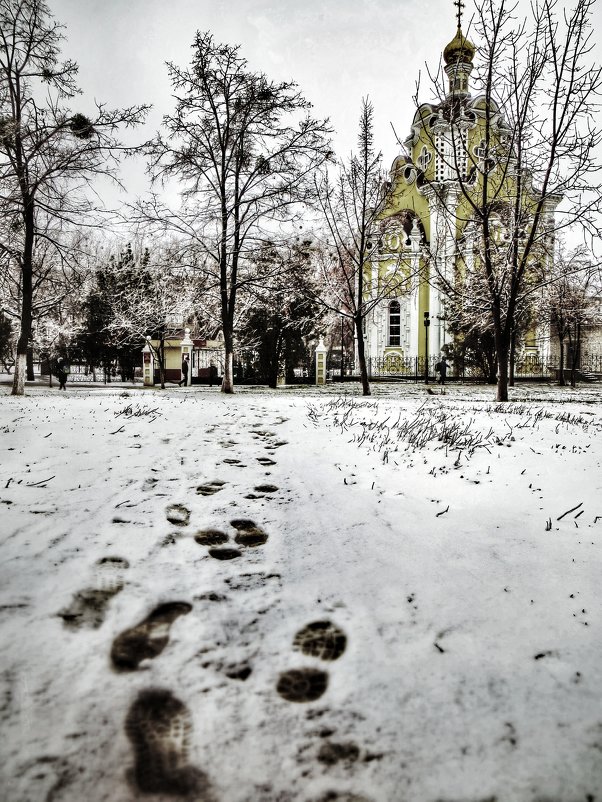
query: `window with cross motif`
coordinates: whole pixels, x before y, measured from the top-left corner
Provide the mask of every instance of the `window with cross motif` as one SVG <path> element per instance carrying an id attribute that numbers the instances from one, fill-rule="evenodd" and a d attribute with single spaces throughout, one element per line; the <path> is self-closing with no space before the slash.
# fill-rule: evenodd
<path id="1" fill-rule="evenodd" d="M 495 159 L 493 155 L 493 150 L 491 146 L 488 148 L 485 140 L 483 138 L 479 144 L 473 148 L 473 155 L 477 158 L 479 165 L 479 170 L 483 173 L 489 173 L 495 166 Z"/>
<path id="2" fill-rule="evenodd" d="M 426 173 L 428 166 L 432 159 L 432 154 L 424 144 L 417 160 L 417 164 L 423 173 Z"/>

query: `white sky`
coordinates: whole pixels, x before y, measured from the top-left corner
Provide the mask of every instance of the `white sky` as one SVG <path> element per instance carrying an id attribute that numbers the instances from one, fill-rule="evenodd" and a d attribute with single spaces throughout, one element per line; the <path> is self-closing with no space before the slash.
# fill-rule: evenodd
<path id="1" fill-rule="evenodd" d="M 154 106 L 144 130 L 136 132 L 134 141 L 144 141 L 159 127 L 162 115 L 174 109 L 165 62 L 172 61 L 181 65 L 188 63 L 195 30 L 210 30 L 218 41 L 239 45 L 251 69 L 264 71 L 271 80 L 296 80 L 306 98 L 313 103 L 316 117 L 329 117 L 335 130 L 334 143 L 338 157 L 346 157 L 355 146 L 362 97 L 369 96 L 374 104 L 376 147 L 383 152 L 385 169 L 399 153 L 391 123 L 402 140 L 407 136 L 414 109 L 413 97 L 419 72 L 423 72 L 421 100 L 430 99 L 429 84 L 424 65 L 436 70 L 443 49 L 456 32 L 455 8 L 451 0 L 424 0 L 418 4 L 409 0 L 312 0 L 294 2 L 283 0 L 55 0 L 47 0 L 57 20 L 67 26 L 64 54 L 80 64 L 80 84 L 85 96 L 78 102 L 83 112 L 94 97 L 112 107 L 151 102 Z M 138 164 L 128 164 L 122 172 L 131 196 L 143 193 L 147 187 L 142 159 Z M 602 28 L 602 7 L 599 2 L 595 22 Z M 471 18 L 471 4 L 467 0 L 464 20 Z M 602 55 L 597 41 L 598 61 Z"/>
<path id="2" fill-rule="evenodd" d="M 455 9 L 451 0 L 430 0 L 420 3 L 398 0 L 305 0 L 301 3 L 272 0 L 120 0 L 48 0 L 55 18 L 67 27 L 64 54 L 80 64 L 79 83 L 84 92 L 82 109 L 95 97 L 113 107 L 147 102 L 154 105 L 146 131 L 138 135 L 140 140 L 154 133 L 163 114 L 173 109 L 165 62 L 170 61 L 183 65 L 189 61 L 191 44 L 196 30 L 210 30 L 218 41 L 241 45 L 241 53 L 248 61 L 251 69 L 264 71 L 271 80 L 296 80 L 306 98 L 313 103 L 315 116 L 330 118 L 335 131 L 334 143 L 338 156 L 347 156 L 355 144 L 362 97 L 369 96 L 375 107 L 376 147 L 382 151 L 387 169 L 398 152 L 391 122 L 402 140 L 409 133 L 416 79 L 426 60 L 435 69 L 443 49 L 455 33 Z M 131 166 L 125 170 L 130 191 L 141 193 L 145 188 L 142 163 L 136 171 Z"/>

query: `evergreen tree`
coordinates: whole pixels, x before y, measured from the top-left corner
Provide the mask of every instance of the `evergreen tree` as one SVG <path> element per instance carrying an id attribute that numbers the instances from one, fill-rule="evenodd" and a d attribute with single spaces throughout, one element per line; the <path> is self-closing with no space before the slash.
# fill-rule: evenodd
<path id="1" fill-rule="evenodd" d="M 313 273 L 309 239 L 289 249 L 266 247 L 257 261 L 261 264 L 259 274 L 269 274 L 273 276 L 269 285 L 252 294 L 251 308 L 244 318 L 240 333 L 241 341 L 252 347 L 257 355 L 252 367 L 270 387 L 276 387 L 279 375 L 283 375 L 288 383 L 293 380 L 295 367 L 308 361 L 308 341 L 315 336 L 325 312 L 324 306 L 317 300 L 318 291 Z"/>

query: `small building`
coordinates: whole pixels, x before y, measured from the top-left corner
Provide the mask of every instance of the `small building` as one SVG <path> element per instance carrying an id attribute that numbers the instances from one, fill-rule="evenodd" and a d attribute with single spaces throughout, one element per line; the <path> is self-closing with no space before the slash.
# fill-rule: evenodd
<path id="1" fill-rule="evenodd" d="M 165 381 L 172 383 L 179 383 L 182 377 L 181 367 L 184 354 L 190 353 L 189 384 L 208 384 L 213 367 L 213 383 L 220 381 L 224 371 L 225 353 L 223 339 L 212 339 L 197 337 L 190 337 L 190 329 L 184 329 L 172 333 L 164 339 Z M 160 383 L 160 376 L 158 366 L 155 359 L 154 368 L 154 381 L 144 383 Z M 158 351 L 160 343 L 158 339 L 150 339 L 149 343 L 155 355 Z M 146 349 L 142 356 L 147 366 L 150 361 L 151 355 Z"/>

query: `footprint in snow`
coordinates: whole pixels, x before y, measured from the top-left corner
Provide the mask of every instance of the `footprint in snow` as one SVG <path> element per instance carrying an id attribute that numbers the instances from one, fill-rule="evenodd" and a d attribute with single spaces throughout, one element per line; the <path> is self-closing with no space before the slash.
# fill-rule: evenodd
<path id="1" fill-rule="evenodd" d="M 345 651 L 347 642 L 347 637 L 341 629 L 327 620 L 311 622 L 297 632 L 293 641 L 293 649 L 309 656 L 313 656 L 323 660 L 330 661 L 338 659 Z"/>
<path id="2" fill-rule="evenodd" d="M 253 521 L 249 519 L 235 519 L 230 522 L 231 526 L 237 531 L 235 538 L 236 543 L 243 546 L 254 548 L 262 545 L 266 543 L 268 539 L 267 533 Z"/>
<path id="3" fill-rule="evenodd" d="M 190 518 L 190 511 L 182 505 L 178 504 L 171 504 L 166 509 L 166 518 L 171 523 L 178 526 L 184 526 L 188 525 Z"/>
<path id="4" fill-rule="evenodd" d="M 147 689 L 140 692 L 130 708 L 125 721 L 125 732 L 131 742 L 134 753 L 134 766 L 128 773 L 128 780 L 143 794 L 165 794 L 193 799 L 197 802 L 214 802 L 207 776 L 188 762 L 189 742 L 192 726 L 191 716 L 188 708 L 167 689 Z"/>
<path id="5" fill-rule="evenodd" d="M 79 591 L 75 594 L 69 607 L 58 613 L 67 627 L 73 629 L 86 627 L 95 629 L 101 626 L 105 618 L 107 608 L 111 598 L 121 591 L 125 585 L 124 572 L 129 566 L 128 560 L 118 557 L 108 556 L 98 560 L 95 565 L 95 580 L 92 587 Z"/>
<path id="6" fill-rule="evenodd" d="M 224 547 L 222 548 L 213 548 L 209 549 L 209 554 L 212 558 L 224 561 L 235 559 L 241 556 L 242 552 L 234 548 L 230 548 Z"/>
<path id="7" fill-rule="evenodd" d="M 229 541 L 229 536 L 220 530 L 209 528 L 198 532 L 195 536 L 195 540 L 198 544 L 210 547 L 208 553 L 212 558 L 224 561 L 235 559 L 241 556 L 243 552 L 236 548 L 223 546 Z M 237 545 L 247 548 L 255 548 L 267 542 L 268 536 L 266 532 L 251 519 L 235 519 L 230 522 L 231 526 L 235 529 L 237 533 L 234 538 Z"/>
<path id="8" fill-rule="evenodd" d="M 124 631 L 114 640 L 111 651 L 111 660 L 115 669 L 121 671 L 133 671 L 138 669 L 140 663 L 146 659 L 152 659 L 162 653 L 169 641 L 169 632 L 172 624 L 179 616 L 187 614 L 192 610 L 192 605 L 186 602 L 168 602 L 158 606 L 140 623 Z"/>
<path id="9" fill-rule="evenodd" d="M 263 484 L 254 487 L 254 490 L 259 493 L 274 493 L 278 491 L 279 487 L 275 485 L 271 484 Z"/>
<path id="10" fill-rule="evenodd" d="M 345 652 L 347 640 L 345 633 L 329 620 L 310 622 L 295 634 L 293 641 L 293 649 L 307 655 L 326 661 L 332 661 L 337 659 Z M 275 690 L 287 701 L 301 703 L 314 701 L 322 696 L 328 685 L 328 673 L 320 669 L 308 668 L 294 669 L 281 673 Z"/>
<path id="11" fill-rule="evenodd" d="M 290 702 L 302 703 L 314 701 L 321 697 L 326 690 L 328 685 L 328 674 L 318 669 L 310 668 L 303 668 L 301 669 L 294 669 L 281 673 L 277 685 L 277 692 L 286 700 Z"/>
<path id="12" fill-rule="evenodd" d="M 196 488 L 196 493 L 200 495 L 207 496 L 212 495 L 220 491 L 226 483 L 220 480 L 214 480 L 207 483 L 202 484 Z"/>
<path id="13" fill-rule="evenodd" d="M 211 546 L 221 545 L 227 542 L 229 538 L 227 534 L 220 530 L 212 528 L 201 530 L 200 529 L 194 537 L 195 541 L 200 545 Z"/>

